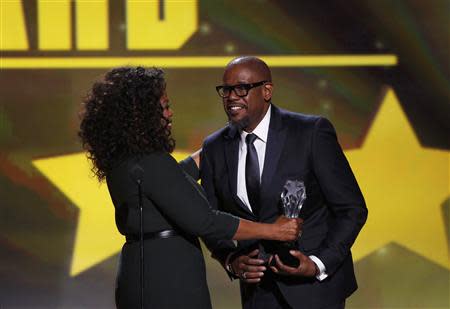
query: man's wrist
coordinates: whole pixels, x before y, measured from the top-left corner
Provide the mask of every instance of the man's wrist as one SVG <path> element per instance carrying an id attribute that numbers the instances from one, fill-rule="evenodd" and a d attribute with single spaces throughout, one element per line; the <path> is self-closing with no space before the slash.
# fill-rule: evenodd
<path id="1" fill-rule="evenodd" d="M 328 275 L 326 272 L 326 268 L 322 261 L 316 256 L 312 255 L 310 255 L 309 258 L 314 262 L 316 269 L 316 273 L 315 277 L 320 281 L 321 281 L 328 277 Z M 317 273 L 317 268 L 320 271 L 318 272 Z"/>
<path id="2" fill-rule="evenodd" d="M 315 262 L 313 262 L 315 268 L 315 272 L 314 276 L 316 277 L 319 276 L 320 272 L 320 269 L 319 268 Z"/>
<path id="3" fill-rule="evenodd" d="M 231 263 L 227 263 L 225 266 L 226 269 L 231 275 L 236 276 L 236 273 L 235 273 Z"/>
<path id="4" fill-rule="evenodd" d="M 232 266 L 232 262 L 233 262 L 235 258 L 234 253 L 230 253 L 226 258 L 224 265 L 225 268 L 228 273 L 234 278 L 238 278 L 238 277 Z"/>

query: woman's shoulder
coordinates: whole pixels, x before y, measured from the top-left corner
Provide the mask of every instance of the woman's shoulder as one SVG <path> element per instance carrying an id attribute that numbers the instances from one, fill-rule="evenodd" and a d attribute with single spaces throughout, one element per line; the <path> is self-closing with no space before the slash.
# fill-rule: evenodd
<path id="1" fill-rule="evenodd" d="M 165 174 L 170 171 L 179 168 L 176 161 L 169 153 L 165 152 L 155 152 L 153 153 L 129 156 L 123 159 L 119 162 L 116 165 L 111 171 L 107 177 L 107 181 L 110 180 L 120 178 L 125 174 L 134 176 L 133 178 L 137 177 L 142 174 L 142 177 L 156 176 L 158 175 Z"/>
<path id="2" fill-rule="evenodd" d="M 116 163 L 112 170 L 112 173 L 122 171 L 129 171 L 134 169 L 138 167 L 144 168 L 154 168 L 163 167 L 169 165 L 177 164 L 175 160 L 169 153 L 165 152 L 154 152 L 154 153 L 134 155 L 128 156 L 122 159 Z"/>
<path id="3" fill-rule="evenodd" d="M 158 175 L 170 173 L 179 173 L 180 168 L 176 160 L 169 153 L 165 152 L 155 152 L 148 154 L 142 155 L 130 161 L 128 166 L 130 170 L 140 170 L 145 171 L 146 175 Z"/>
<path id="4" fill-rule="evenodd" d="M 177 162 L 176 161 L 169 153 L 165 152 L 152 152 L 154 153 L 144 154 L 136 157 L 131 160 L 130 159 L 130 164 L 135 163 L 154 166 L 169 165 L 176 164 Z"/>

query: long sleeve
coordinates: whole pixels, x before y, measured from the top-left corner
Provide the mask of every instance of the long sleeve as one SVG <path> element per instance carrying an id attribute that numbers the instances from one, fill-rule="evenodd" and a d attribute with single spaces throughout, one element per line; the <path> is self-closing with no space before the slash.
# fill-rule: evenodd
<path id="1" fill-rule="evenodd" d="M 327 119 L 321 118 L 315 124 L 314 134 L 312 142 L 312 156 L 314 172 L 316 176 L 327 203 L 334 215 L 333 222 L 330 223 L 327 236 L 319 252 L 315 255 L 324 263 L 328 274 L 332 274 L 350 252 L 350 249 L 367 218 L 367 210 L 364 199 L 356 180 L 345 156 L 337 140 L 335 131 L 331 123 Z"/>
<path id="2" fill-rule="evenodd" d="M 239 224 L 239 219 L 231 215 L 217 211 L 211 208 L 196 183 L 189 179 L 189 176 L 184 173 L 173 157 L 166 153 L 155 153 L 144 157 L 139 163 L 144 170 L 143 191 L 147 198 L 151 200 L 157 208 L 183 230 L 188 233 L 210 239 L 231 239 L 236 232 Z"/>
<path id="3" fill-rule="evenodd" d="M 209 159 L 208 146 L 204 143 L 203 148 L 201 155 L 200 165 L 201 183 L 210 204 L 213 209 L 218 209 L 218 200 L 215 191 L 213 181 L 213 167 Z M 234 242 L 227 240 L 224 238 L 221 240 L 204 239 L 205 243 L 212 254 L 212 257 L 218 260 L 223 264 L 227 256 L 232 252 L 236 250 L 236 246 Z"/>
<path id="4" fill-rule="evenodd" d="M 188 156 L 188 157 L 179 162 L 179 165 L 182 169 L 185 172 L 191 177 L 195 180 L 198 181 L 200 177 L 200 174 L 199 169 L 197 166 L 197 165 L 192 157 Z"/>

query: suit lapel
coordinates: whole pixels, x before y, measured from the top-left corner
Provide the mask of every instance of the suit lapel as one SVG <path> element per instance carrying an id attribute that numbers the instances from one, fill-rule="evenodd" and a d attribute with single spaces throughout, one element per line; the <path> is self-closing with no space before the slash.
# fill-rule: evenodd
<path id="1" fill-rule="evenodd" d="M 272 104 L 272 110 L 271 119 L 269 127 L 268 137 L 267 141 L 265 159 L 261 185 L 261 195 L 264 196 L 271 193 L 271 182 L 277 169 L 278 164 L 281 154 L 283 150 L 287 134 L 287 129 L 282 126 L 282 121 L 279 109 Z"/>
<path id="2" fill-rule="evenodd" d="M 231 190 L 232 194 L 235 195 L 237 194 L 237 181 L 238 159 L 238 154 L 239 140 L 238 138 L 234 138 L 227 141 L 225 147 L 225 154 L 228 171 L 229 179 L 229 183 Z"/>
<path id="3" fill-rule="evenodd" d="M 229 184 L 233 198 L 236 204 L 244 210 L 248 214 L 253 217 L 255 216 L 242 202 L 237 195 L 237 182 L 238 162 L 239 146 L 240 136 L 238 130 L 234 127 L 230 127 L 228 133 L 225 137 L 225 155 L 228 172 L 228 178 Z"/>

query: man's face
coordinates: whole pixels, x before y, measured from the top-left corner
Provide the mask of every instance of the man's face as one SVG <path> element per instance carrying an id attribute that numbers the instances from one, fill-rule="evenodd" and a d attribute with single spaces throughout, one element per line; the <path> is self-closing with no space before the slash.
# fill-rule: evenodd
<path id="1" fill-rule="evenodd" d="M 236 95 L 235 91 L 231 91 L 228 97 L 223 98 L 224 109 L 230 121 L 248 132 L 252 132 L 263 118 L 269 106 L 272 90 L 271 82 L 263 85 L 250 89 L 245 97 L 240 97 Z M 243 65 L 235 65 L 226 70 L 223 77 L 223 86 L 231 86 L 241 84 L 249 84 L 259 82 L 264 79 L 260 77 L 247 66 Z"/>

